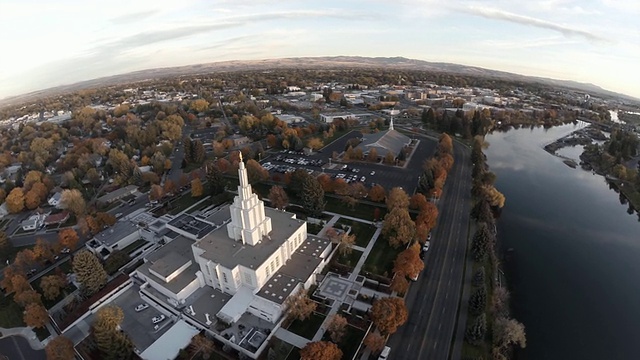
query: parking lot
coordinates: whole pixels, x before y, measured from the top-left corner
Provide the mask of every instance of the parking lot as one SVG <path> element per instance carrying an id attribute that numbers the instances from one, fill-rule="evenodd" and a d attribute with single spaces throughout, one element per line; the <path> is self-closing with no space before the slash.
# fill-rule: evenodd
<path id="1" fill-rule="evenodd" d="M 401 187 L 411 195 L 417 187 L 418 177 L 423 173 L 422 166 L 423 162 L 433 154 L 437 145 L 436 141 L 422 138 L 413 153 L 408 164 L 403 168 L 385 165 L 380 163 L 360 162 L 336 163 L 330 160 L 333 151 L 342 152 L 348 140 L 363 135 L 358 131 L 353 130 L 320 150 L 323 152 L 316 152 L 310 155 L 293 152 L 282 152 L 267 158 L 263 161 L 263 166 L 272 173 L 282 173 L 291 172 L 301 168 L 316 176 L 324 172 L 335 178 L 342 178 L 348 182 L 362 182 L 365 186 L 370 187 L 378 183 L 388 190 L 394 187 Z"/>
<path id="2" fill-rule="evenodd" d="M 139 312 L 135 311 L 135 307 L 146 302 L 140 298 L 138 293 L 139 287 L 135 285 L 120 296 L 113 300 L 113 304 L 121 308 L 124 313 L 124 319 L 121 327 L 130 337 L 137 349 L 143 351 L 148 347 L 171 327 L 172 323 L 171 319 L 165 314 L 165 319 L 156 325 L 160 325 L 156 331 L 152 322 L 152 317 L 160 315 L 160 312 L 150 305 L 149 307 Z"/>

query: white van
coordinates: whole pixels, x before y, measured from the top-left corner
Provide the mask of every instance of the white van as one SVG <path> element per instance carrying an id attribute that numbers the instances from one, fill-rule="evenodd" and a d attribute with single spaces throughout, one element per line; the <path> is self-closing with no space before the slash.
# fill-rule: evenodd
<path id="1" fill-rule="evenodd" d="M 380 355 L 378 359 L 379 360 L 387 360 L 390 352 L 390 347 L 386 346 L 385 346 Z"/>

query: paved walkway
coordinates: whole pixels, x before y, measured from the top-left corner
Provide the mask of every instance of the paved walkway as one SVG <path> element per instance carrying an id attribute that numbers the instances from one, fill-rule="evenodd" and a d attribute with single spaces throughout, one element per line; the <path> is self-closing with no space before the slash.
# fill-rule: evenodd
<path id="1" fill-rule="evenodd" d="M 377 224 L 372 221 L 370 221 L 354 217 L 346 215 L 330 212 L 325 211 L 324 213 L 326 214 L 333 215 L 335 219 L 336 216 L 351 220 L 369 224 L 375 225 Z"/>
<path id="2" fill-rule="evenodd" d="M 44 346 L 37 337 L 35 333 L 31 328 L 27 327 L 17 327 L 15 328 L 6 329 L 4 328 L 0 328 L 0 339 L 3 338 L 13 336 L 20 336 L 24 338 L 28 341 L 30 346 L 35 350 L 40 350 L 44 348 Z"/>
<path id="3" fill-rule="evenodd" d="M 275 336 L 284 341 L 297 347 L 301 349 L 305 347 L 309 340 L 303 337 L 291 332 L 281 327 L 276 330 Z"/>
<path id="4" fill-rule="evenodd" d="M 358 262 L 355 266 L 353 270 L 350 274 L 348 280 L 354 282 L 359 274 L 362 267 L 367 258 L 376 242 L 381 232 L 382 229 L 379 225 L 376 230 L 368 244 L 366 248 L 363 249 L 363 253 L 360 258 Z M 322 338 L 326 330 L 326 327 L 331 318 L 337 313 L 342 303 L 338 301 L 335 301 L 332 306 L 331 310 L 324 320 L 322 324 L 314 336 L 312 341 L 320 341 Z M 350 218 L 352 219 L 358 221 L 366 222 L 372 224 L 373 222 L 364 221 L 355 218 Z M 338 214 L 334 214 L 334 218 L 332 220 L 337 216 L 349 218 Z"/>

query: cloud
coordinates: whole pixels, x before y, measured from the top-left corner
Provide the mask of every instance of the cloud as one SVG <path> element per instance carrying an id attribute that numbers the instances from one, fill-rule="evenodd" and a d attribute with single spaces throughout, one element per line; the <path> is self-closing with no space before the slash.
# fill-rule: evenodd
<path id="1" fill-rule="evenodd" d="M 612 41 L 592 32 L 581 29 L 575 28 L 565 25 L 559 24 L 536 18 L 517 14 L 497 9 L 484 7 L 469 6 L 461 8 L 459 10 L 468 14 L 478 16 L 489 19 L 499 20 L 551 30 L 556 31 L 568 37 L 581 37 L 591 42 L 600 43 L 608 43 Z"/>
<path id="2" fill-rule="evenodd" d="M 159 10 L 147 10 L 144 11 L 133 13 L 123 15 L 111 18 L 109 21 L 114 24 L 121 25 L 143 20 L 148 18 L 160 12 Z"/>

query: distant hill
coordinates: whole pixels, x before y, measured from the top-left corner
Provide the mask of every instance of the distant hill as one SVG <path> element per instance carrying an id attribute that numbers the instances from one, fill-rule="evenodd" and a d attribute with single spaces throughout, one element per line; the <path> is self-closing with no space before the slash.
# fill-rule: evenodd
<path id="1" fill-rule="evenodd" d="M 430 62 L 400 57 L 377 57 L 337 56 L 335 57 L 310 57 L 218 62 L 185 66 L 151 69 L 94 79 L 76 83 L 33 92 L 0 100 L 0 106 L 19 103 L 45 96 L 84 89 L 121 84 L 151 79 L 183 75 L 203 74 L 207 73 L 248 70 L 298 68 L 302 69 L 357 68 L 376 68 L 383 67 L 399 69 L 423 70 L 437 72 L 444 72 L 465 75 L 489 77 L 498 79 L 531 82 L 538 82 L 554 86 L 570 88 L 587 93 L 619 98 L 636 102 L 640 99 L 603 89 L 593 84 L 521 75 L 478 67 L 447 63 Z"/>

